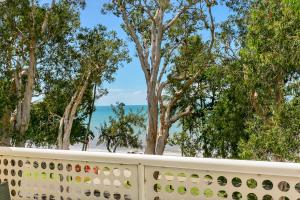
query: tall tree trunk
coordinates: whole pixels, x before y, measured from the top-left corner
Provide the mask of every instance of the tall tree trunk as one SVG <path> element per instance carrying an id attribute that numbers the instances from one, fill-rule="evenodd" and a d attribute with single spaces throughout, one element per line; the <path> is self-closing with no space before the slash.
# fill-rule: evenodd
<path id="1" fill-rule="evenodd" d="M 156 96 L 153 92 L 148 92 L 147 98 L 148 108 L 148 128 L 147 133 L 146 144 L 145 153 L 148 154 L 155 154 L 156 142 L 157 138 L 158 126 L 158 102 Z"/>
<path id="2" fill-rule="evenodd" d="M 5 110 L 1 119 L 0 120 L 0 146 L 11 146 L 11 139 L 9 135 L 10 131 L 10 113 L 8 109 L 5 109 Z"/>
<path id="3" fill-rule="evenodd" d="M 96 92 L 97 86 L 98 85 L 94 84 L 93 95 L 92 103 L 91 104 L 89 114 L 88 124 L 86 132 L 83 146 L 82 151 L 86 151 L 88 146 L 89 139 L 88 136 L 90 129 L 92 116 L 93 114 L 93 110 L 96 98 Z"/>
<path id="4" fill-rule="evenodd" d="M 60 120 L 58 137 L 57 140 L 57 148 L 59 149 L 63 149 L 68 150 L 70 145 L 70 138 L 73 122 L 75 118 L 77 109 L 81 103 L 84 94 L 88 85 L 91 73 L 89 73 L 83 85 L 77 89 L 77 90 L 72 97 L 71 100 L 65 109 L 64 113 L 61 120 Z"/>
<path id="5" fill-rule="evenodd" d="M 160 155 L 162 155 L 164 152 L 167 142 L 169 136 L 169 132 L 170 126 L 167 122 L 166 124 L 161 125 L 160 129 L 160 133 L 157 140 L 156 150 L 155 154 Z"/>
<path id="6" fill-rule="evenodd" d="M 27 81 L 25 85 L 25 90 L 18 102 L 16 112 L 17 110 L 16 118 L 15 131 L 18 135 L 18 138 L 15 144 L 15 146 L 20 147 L 25 147 L 25 132 L 27 131 L 29 124 L 30 118 L 31 104 L 34 86 L 35 77 L 36 63 L 36 42 L 35 38 L 31 38 L 30 42 L 29 59 L 29 66 L 28 70 Z"/>

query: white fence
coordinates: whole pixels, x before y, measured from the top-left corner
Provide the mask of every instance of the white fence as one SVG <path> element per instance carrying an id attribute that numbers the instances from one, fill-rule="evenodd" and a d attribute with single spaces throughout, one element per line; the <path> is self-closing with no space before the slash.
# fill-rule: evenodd
<path id="1" fill-rule="evenodd" d="M 0 148 L 0 182 L 9 181 L 12 200 L 26 199 L 69 200 L 109 199 L 116 200 L 179 200 L 219 199 L 280 200 L 300 200 L 300 164 L 233 160 L 215 159 L 189 158 L 178 157 L 104 153 L 54 150 L 46 150 L 15 148 Z"/>

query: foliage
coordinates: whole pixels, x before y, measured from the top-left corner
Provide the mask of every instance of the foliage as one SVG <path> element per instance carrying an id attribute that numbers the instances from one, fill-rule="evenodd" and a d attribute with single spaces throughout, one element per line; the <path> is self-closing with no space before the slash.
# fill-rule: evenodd
<path id="1" fill-rule="evenodd" d="M 177 144 L 187 144 L 195 152 L 199 151 L 206 157 L 240 158 L 247 159 L 279 160 L 283 161 L 290 160 L 297 160 L 299 149 L 297 129 L 298 110 L 297 101 L 299 94 L 299 52 L 299 13 L 295 7 L 298 3 L 291 1 L 240 1 L 236 3 L 227 0 L 227 4 L 236 14 L 231 16 L 221 26 L 222 30 L 218 36 L 218 43 L 220 50 L 216 52 L 214 59 L 217 63 L 216 67 L 203 69 L 203 73 L 181 100 L 182 104 L 193 105 L 194 111 L 191 115 L 185 117 L 180 121 L 184 130 L 190 133 L 197 133 L 198 140 L 194 140 L 194 136 L 189 139 L 187 132 L 180 135 L 175 135 L 174 139 Z M 180 53 L 187 64 L 186 66 L 190 66 L 194 54 L 197 58 L 201 58 L 197 51 L 186 54 L 182 51 Z M 197 49 L 196 43 L 190 43 L 190 49 Z M 203 67 L 203 61 L 195 64 Z M 184 70 L 178 74 L 184 75 Z M 284 121 L 285 117 L 290 121 Z"/>
<path id="2" fill-rule="evenodd" d="M 183 156 L 192 157 L 198 156 L 199 152 L 198 152 L 201 148 L 200 138 L 198 135 L 198 133 L 190 133 L 186 131 L 187 132 L 182 131 L 184 132 L 176 133 L 169 139 L 169 144 L 172 146 L 179 146 L 181 151 L 181 155 Z"/>
<path id="3" fill-rule="evenodd" d="M 125 103 L 117 103 L 117 105 L 112 107 L 113 112 L 115 116 L 110 116 L 108 125 L 106 122 L 99 128 L 99 134 L 100 132 L 99 138 L 98 145 L 104 143 L 105 143 L 106 147 L 109 152 L 116 152 L 117 148 L 122 147 L 141 148 L 141 142 L 139 138 L 139 133 L 136 132 L 136 128 L 140 130 L 146 128 L 144 114 L 142 110 L 136 111 L 138 112 L 133 112 L 132 110 L 128 113 L 125 112 Z"/>
<path id="4" fill-rule="evenodd" d="M 285 104 L 280 112 L 275 114 L 266 124 L 264 119 L 257 116 L 250 120 L 248 122 L 246 131 L 249 133 L 250 137 L 247 142 L 241 141 L 239 145 L 240 147 L 240 157 L 243 159 L 266 160 L 285 161 L 299 161 L 298 155 L 300 151 L 299 132 L 300 125 L 299 124 L 300 104 L 299 97 Z"/>

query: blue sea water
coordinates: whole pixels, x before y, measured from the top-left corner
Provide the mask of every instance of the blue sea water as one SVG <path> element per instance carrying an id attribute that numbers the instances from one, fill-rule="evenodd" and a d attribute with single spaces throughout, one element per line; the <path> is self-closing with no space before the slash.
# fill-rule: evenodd
<path id="1" fill-rule="evenodd" d="M 91 121 L 91 129 L 96 137 L 89 143 L 89 149 L 100 149 L 105 150 L 105 146 L 103 145 L 97 146 L 96 144 L 100 133 L 99 132 L 97 128 L 99 128 L 104 122 L 108 122 L 109 120 L 109 116 L 115 117 L 113 116 L 115 116 L 112 110 L 111 106 L 96 106 L 96 109 L 93 114 Z M 125 106 L 125 113 L 129 113 L 131 111 L 135 112 L 139 112 L 142 110 L 144 111 L 141 111 L 145 114 L 145 118 L 147 118 L 147 106 L 145 105 L 129 105 Z M 171 127 L 170 131 L 170 135 L 171 135 L 180 130 L 180 127 L 177 125 L 179 124 L 175 124 Z M 143 146 L 145 144 L 146 132 L 148 130 L 145 130 L 141 133 L 140 138 L 143 142 Z M 81 144 L 76 144 L 72 146 L 74 147 L 72 148 L 79 149 L 80 149 Z M 145 124 L 147 124 L 147 121 L 145 121 Z M 127 151 L 124 148 L 123 151 Z M 171 147 L 167 148 L 170 149 L 170 148 Z"/>
<path id="2" fill-rule="evenodd" d="M 111 106 L 96 106 L 96 109 L 93 114 L 91 121 L 91 129 L 94 133 L 96 136 L 97 132 L 97 127 L 100 127 L 105 121 L 108 122 L 110 116 L 114 117 L 114 113 L 113 112 Z M 136 112 L 140 112 L 142 109 L 142 111 L 145 115 L 145 118 L 147 118 L 147 106 L 145 105 L 129 105 L 125 106 L 125 113 L 129 113 L 131 111 Z M 175 123 L 170 130 L 171 135 L 172 134 L 179 131 L 180 130 L 180 126 L 179 128 L 178 123 Z M 144 122 L 147 124 L 147 121 Z"/>
<path id="3" fill-rule="evenodd" d="M 105 121 L 108 122 L 109 118 L 109 116 L 114 116 L 111 106 L 96 106 L 96 109 L 93 114 L 91 121 L 91 130 L 95 132 L 96 132 L 96 127 L 101 127 L 99 126 L 105 122 Z M 147 106 L 145 105 L 127 105 L 129 106 L 125 106 L 125 113 L 129 113 L 131 109 L 133 112 L 137 112 L 141 110 L 142 109 L 145 115 L 146 118 L 147 114 Z"/>

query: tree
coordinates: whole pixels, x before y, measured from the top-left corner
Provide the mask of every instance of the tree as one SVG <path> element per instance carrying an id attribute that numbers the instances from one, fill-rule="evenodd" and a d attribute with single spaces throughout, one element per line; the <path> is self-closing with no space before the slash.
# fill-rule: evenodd
<path id="1" fill-rule="evenodd" d="M 254 111 L 253 117 L 249 119 L 247 129 L 250 136 L 248 141 L 242 141 L 241 150 L 242 157 L 249 158 L 277 160 L 292 160 L 298 157 L 299 150 L 298 139 L 298 123 L 294 120 L 297 119 L 298 105 L 299 69 L 299 56 L 300 46 L 299 29 L 300 15 L 299 10 L 295 9 L 299 4 L 297 1 L 277 1 L 261 1 L 251 10 L 250 15 L 248 32 L 246 38 L 246 45 L 241 54 L 246 67 L 247 79 L 249 90 L 250 101 Z M 263 143 L 267 139 L 273 138 L 277 138 L 271 142 Z M 255 147 L 257 153 L 250 154 Z M 287 122 L 284 118 L 290 119 Z M 292 115 L 295 118 L 291 119 Z"/>
<path id="2" fill-rule="evenodd" d="M 193 105 L 193 113 L 180 119 L 184 132 L 180 136 L 185 138 L 184 142 L 177 134 L 173 139 L 178 143 L 187 144 L 191 147 L 199 145 L 200 149 L 191 149 L 191 151 L 201 151 L 205 157 L 212 157 L 280 160 L 296 160 L 298 150 L 297 117 L 297 103 L 299 83 L 299 38 L 297 33 L 299 29 L 299 12 L 295 8 L 299 5 L 294 1 L 245 1 L 235 2 L 227 0 L 227 5 L 234 10 L 235 15 L 229 17 L 221 26 L 222 30 L 217 35 L 216 39 L 220 48 L 217 55 L 217 65 L 204 71 L 203 76 L 199 76 L 199 82 L 195 81 L 194 86 L 200 87 L 192 87 L 181 100 L 184 109 L 186 104 Z M 290 120 L 284 125 L 282 116 Z M 192 134 L 190 140 L 184 136 Z M 296 108 L 292 113 L 291 107 Z M 188 58 L 192 58 L 191 53 Z M 213 76 L 211 80 L 209 74 Z M 293 115 L 295 119 L 290 119 Z"/>
<path id="3" fill-rule="evenodd" d="M 117 105 L 112 107 L 113 112 L 115 117 L 109 116 L 109 124 L 105 123 L 100 127 L 99 132 L 100 133 L 99 138 L 98 145 L 104 143 L 105 143 L 106 147 L 109 152 L 116 152 L 117 148 L 122 147 L 141 148 L 141 142 L 139 138 L 139 133 L 136 133 L 136 129 L 144 129 L 146 128 L 145 124 L 145 120 L 143 110 L 141 110 L 134 112 L 132 110 L 126 115 L 125 108 L 125 103 L 117 103 Z"/>
<path id="4" fill-rule="evenodd" d="M 5 29 L 5 34 L 1 34 L 1 40 L 5 46 L 2 50 L 1 54 L 5 56 L 1 63 L 9 73 L 11 71 L 16 97 L 18 101 L 15 106 L 11 121 L 12 131 L 14 135 L 14 142 L 16 146 L 25 146 L 25 134 L 28 128 L 30 120 L 30 114 L 32 97 L 34 93 L 39 72 L 38 66 L 41 64 L 43 55 L 47 50 L 49 40 L 58 42 L 57 38 L 61 38 L 67 34 L 72 28 L 76 27 L 76 22 L 78 3 L 75 2 L 71 4 L 65 1 L 61 1 L 57 3 L 53 0 L 51 6 L 40 6 L 38 2 L 34 0 L 23 0 L 21 1 L 6 1 L 0 5 L 1 13 L 1 28 Z"/>
<path id="5" fill-rule="evenodd" d="M 179 120 L 182 130 L 182 132 L 173 136 L 170 141 L 174 144 L 186 144 L 187 148 L 181 153 L 194 156 L 202 151 L 202 148 L 206 149 L 205 145 L 207 145 L 205 130 L 207 127 L 207 114 L 214 106 L 218 97 L 219 88 L 221 87 L 221 82 L 223 74 L 221 72 L 220 66 L 218 66 L 216 62 L 217 56 L 210 51 L 209 43 L 205 43 L 200 36 L 191 36 L 186 41 L 186 45 L 179 48 L 179 53 L 174 59 L 174 66 L 173 70 L 168 78 L 170 84 L 168 92 L 165 96 L 171 95 L 183 89 L 181 88 L 186 86 L 184 80 L 188 79 L 196 71 L 201 70 L 201 73 L 185 91 L 182 96 L 178 101 L 176 109 L 183 111 L 190 105 L 192 112 L 188 115 L 184 116 Z"/>
<path id="6" fill-rule="evenodd" d="M 119 1 L 113 0 L 107 4 L 104 10 L 111 12 L 117 16 L 122 18 L 123 22 L 123 27 L 134 43 L 136 50 L 145 78 L 147 86 L 148 124 L 148 128 L 145 153 L 150 154 L 163 154 L 166 143 L 169 136 L 169 130 L 172 124 L 185 115 L 190 113 L 189 106 L 182 112 L 177 112 L 174 108 L 176 104 L 181 97 L 184 91 L 177 91 L 176 94 L 167 100 L 163 100 L 163 91 L 168 84 L 164 79 L 168 70 L 171 58 L 176 52 L 178 46 L 184 43 L 185 38 L 196 31 L 197 22 L 201 19 L 203 23 L 199 26 L 205 27 L 211 31 L 212 35 L 210 47 L 213 48 L 214 38 L 214 31 L 215 27 L 213 21 L 211 7 L 215 5 L 217 1 L 178 1 L 172 2 L 168 0 L 154 1 L 129 1 L 125 0 Z M 199 69 L 191 78 L 185 82 L 184 90 L 190 86 L 201 71 Z"/>
<path id="7" fill-rule="evenodd" d="M 121 40 L 117 38 L 115 32 L 107 32 L 105 27 L 100 25 L 90 30 L 84 28 L 77 36 L 78 50 L 74 49 L 75 57 L 78 58 L 76 62 L 79 67 L 77 76 L 76 74 L 75 88 L 74 92 L 65 109 L 63 115 L 60 120 L 58 132 L 57 144 L 59 149 L 68 149 L 70 144 L 70 138 L 73 122 L 76 116 L 77 110 L 81 103 L 85 93 L 88 88 L 95 84 L 100 85 L 106 81 L 111 82 L 113 79 L 113 75 L 116 71 L 123 61 L 128 61 L 126 48 Z"/>

